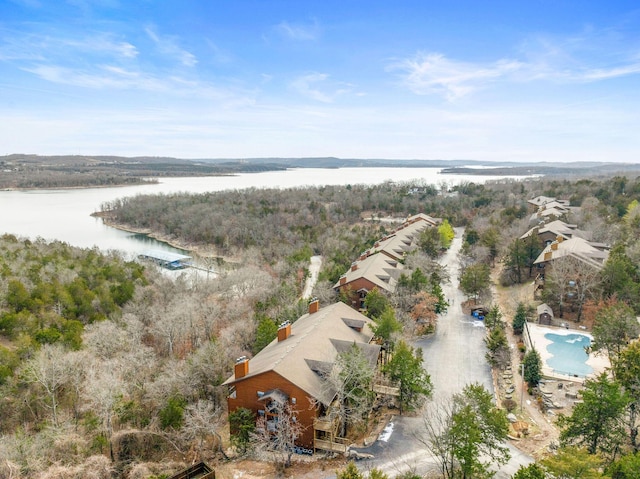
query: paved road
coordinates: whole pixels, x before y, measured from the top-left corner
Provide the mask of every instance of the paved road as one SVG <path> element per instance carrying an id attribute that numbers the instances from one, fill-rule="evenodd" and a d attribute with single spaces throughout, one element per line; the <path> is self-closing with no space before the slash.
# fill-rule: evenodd
<path id="1" fill-rule="evenodd" d="M 463 229 L 458 227 L 451 247 L 441 260 L 441 264 L 448 266 L 451 282 L 443 286 L 443 291 L 451 303 L 448 312 L 440 317 L 435 334 L 428 338 L 415 341 L 414 345 L 422 348 L 425 367 L 431 376 L 434 387 L 434 402 L 441 398 L 449 398 L 453 393 L 460 392 L 468 383 L 479 382 L 490 392 L 494 392 L 491 370 L 485 359 L 486 348 L 484 343 L 485 331 L 484 324 L 461 312 L 460 304 L 466 299 L 458 288 L 459 280 L 459 268 L 458 257 L 462 244 Z M 414 431 L 420 428 L 422 418 L 395 417 L 386 434 L 365 451 L 374 455 L 375 459 L 359 462 L 359 468 L 365 471 L 373 467 L 381 469 L 391 477 L 410 470 L 423 474 L 436 469 L 436 465 L 428 450 L 415 439 Z M 532 462 L 531 458 L 510 447 L 512 458 L 508 464 L 500 468 L 495 477 L 500 479 L 509 478 L 516 472 L 520 465 Z"/>

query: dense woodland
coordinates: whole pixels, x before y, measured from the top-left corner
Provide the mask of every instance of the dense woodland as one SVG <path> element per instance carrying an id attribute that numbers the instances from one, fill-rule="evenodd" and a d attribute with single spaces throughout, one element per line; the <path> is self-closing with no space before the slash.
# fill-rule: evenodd
<path id="1" fill-rule="evenodd" d="M 226 417 L 223 382 L 231 373 L 235 357 L 256 353 L 273 338 L 278 322 L 297 319 L 307 309 L 300 297 L 311 254 L 324 256 L 323 271 L 314 292 L 324 303 L 337 300 L 331 286 L 359 254 L 394 226 L 378 219 L 390 216 L 402 218 L 420 211 L 466 228 L 464 245 L 462 286 L 470 297 L 485 295 L 489 265 L 503 268 L 503 283 L 529 281 L 527 259 L 515 254 L 514 240 L 530 227 L 526 200 L 540 194 L 569 199 L 573 205 L 583 205 L 579 215 L 568 220 L 593 233 L 593 239 L 613 245 L 612 253 L 599 284 L 588 296 L 587 314 L 608 318 L 601 311 L 620 303 L 640 314 L 640 207 L 640 180 L 620 176 L 604 179 L 507 181 L 483 185 L 465 184 L 448 189 L 419 184 L 386 183 L 378 186 L 362 186 L 250 190 L 191 195 L 140 196 L 103 205 L 110 221 L 132 228 L 150 230 L 163 237 L 238 262 L 218 277 L 191 282 L 184 276 L 174 282 L 156 270 L 96 251 L 5 236 L 0 241 L 0 477 L 143 477 L 170 472 L 195 459 L 221 460 L 220 446 Z M 426 233 L 421 239 L 421 250 L 406 259 L 406 274 L 391 302 L 405 338 L 415 333 L 416 314 L 436 323 L 437 309 L 444 307 L 438 296 L 438 286 L 447 276 L 434 261 L 448 237 Z M 622 401 L 617 421 L 627 421 L 612 454 L 599 448 L 602 442 L 582 443 L 580 434 L 566 433 L 567 445 L 586 446 L 606 467 L 634 457 L 635 437 L 628 413 L 637 404 Z M 621 396 L 636 391 L 638 374 L 629 378 L 620 372 L 615 381 Z M 636 367 L 634 352 L 615 342 L 615 337 L 608 343 L 630 367 Z M 566 431 L 580 431 L 577 420 L 565 423 Z"/>
<path id="2" fill-rule="evenodd" d="M 0 157 L 0 189 L 72 188 L 100 187 L 138 184 L 154 182 L 156 177 L 231 175 L 240 172 L 254 172 L 286 169 L 281 165 L 267 163 L 251 164 L 236 160 L 214 163 L 172 158 L 148 157 L 86 156 L 82 155 L 54 156 L 46 156 L 16 154 Z"/>

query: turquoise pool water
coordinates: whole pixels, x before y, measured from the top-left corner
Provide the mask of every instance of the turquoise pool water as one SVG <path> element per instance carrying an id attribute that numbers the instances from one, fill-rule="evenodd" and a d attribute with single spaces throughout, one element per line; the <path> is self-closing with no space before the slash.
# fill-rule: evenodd
<path id="1" fill-rule="evenodd" d="M 593 372 L 593 368 L 585 363 L 589 357 L 584 348 L 591 345 L 591 340 L 588 336 L 581 334 L 575 334 L 561 335 L 552 333 L 548 333 L 543 336 L 553 342 L 547 346 L 547 350 L 552 356 L 546 361 L 548 366 L 558 373 L 572 376 L 585 377 Z"/>

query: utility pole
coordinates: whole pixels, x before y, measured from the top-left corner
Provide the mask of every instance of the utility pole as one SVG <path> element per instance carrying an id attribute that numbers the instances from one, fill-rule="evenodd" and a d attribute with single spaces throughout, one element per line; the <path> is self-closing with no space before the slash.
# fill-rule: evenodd
<path id="1" fill-rule="evenodd" d="M 521 414 L 523 411 L 523 407 L 524 387 L 525 382 L 524 377 L 524 363 L 522 363 L 521 366 L 521 382 L 522 380 L 521 387 L 521 391 L 520 404 Z"/>

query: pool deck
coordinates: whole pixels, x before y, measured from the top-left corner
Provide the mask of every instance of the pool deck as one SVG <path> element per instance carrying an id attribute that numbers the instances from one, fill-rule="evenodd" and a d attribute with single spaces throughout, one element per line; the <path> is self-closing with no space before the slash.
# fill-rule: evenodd
<path id="1" fill-rule="evenodd" d="M 542 370 L 543 376 L 558 379 L 573 381 L 583 383 L 586 378 L 558 373 L 548 366 L 547 362 L 552 355 L 548 352 L 547 347 L 553 342 L 545 337 L 546 334 L 551 333 L 558 335 L 564 335 L 579 334 L 594 339 L 588 332 L 581 330 L 571 329 L 549 326 L 543 326 L 531 323 L 527 323 L 528 328 L 531 341 L 538 352 L 541 358 L 543 365 Z M 590 353 L 586 362 L 586 364 L 592 367 L 593 371 L 586 379 L 597 376 L 610 367 L 610 361 L 606 355 Z"/>

